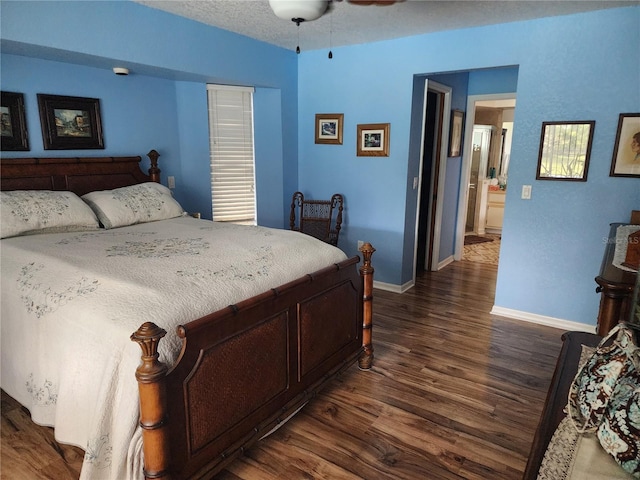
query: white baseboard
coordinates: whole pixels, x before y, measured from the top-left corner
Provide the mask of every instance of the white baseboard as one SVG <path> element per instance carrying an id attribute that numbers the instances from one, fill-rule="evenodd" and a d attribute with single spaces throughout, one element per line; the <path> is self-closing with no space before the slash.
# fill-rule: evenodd
<path id="1" fill-rule="evenodd" d="M 453 255 L 450 256 L 438 263 L 437 270 L 440 270 L 455 261 L 455 259 Z"/>
<path id="2" fill-rule="evenodd" d="M 406 283 L 402 285 L 390 284 L 382 282 L 376 281 L 374 279 L 373 287 L 378 289 L 400 294 L 405 292 L 414 286 L 414 282 L 412 281 Z"/>
<path id="3" fill-rule="evenodd" d="M 496 315 L 515 319 L 548 326 L 567 331 L 581 331 L 591 333 L 596 333 L 596 326 L 552 317 L 545 316 L 498 306 L 494 305 L 490 313 Z"/>

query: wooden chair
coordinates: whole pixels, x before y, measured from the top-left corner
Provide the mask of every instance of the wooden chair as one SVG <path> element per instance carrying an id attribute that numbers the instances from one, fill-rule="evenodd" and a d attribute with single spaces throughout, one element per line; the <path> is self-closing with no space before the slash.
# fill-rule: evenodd
<path id="1" fill-rule="evenodd" d="M 315 237 L 327 243 L 337 246 L 342 221 L 343 203 L 343 196 L 340 194 L 334 194 L 330 200 L 305 200 L 304 195 L 300 192 L 294 192 L 292 199 L 290 218 L 290 229 L 304 233 Z"/>

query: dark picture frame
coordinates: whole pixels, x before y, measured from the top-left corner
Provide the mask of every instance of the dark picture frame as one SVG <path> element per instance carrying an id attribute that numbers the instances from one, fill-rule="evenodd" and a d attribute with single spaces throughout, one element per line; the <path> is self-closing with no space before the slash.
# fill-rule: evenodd
<path id="1" fill-rule="evenodd" d="M 448 157 L 459 157 L 461 154 L 462 132 L 463 126 L 464 112 L 460 110 L 452 110 L 451 123 L 450 136 Z"/>
<path id="2" fill-rule="evenodd" d="M 619 118 L 610 171 L 610 176 L 615 177 L 631 177 L 640 178 L 640 113 L 620 113 Z"/>
<path id="3" fill-rule="evenodd" d="M 330 114 L 315 114 L 315 144 L 337 144 L 341 145 L 343 142 L 343 126 L 344 114 L 340 113 L 334 113 Z"/>
<path id="4" fill-rule="evenodd" d="M 542 124 L 536 178 L 538 180 L 575 181 L 586 182 L 587 180 L 591 151 L 595 127 L 595 121 L 559 121 L 557 122 L 543 122 Z"/>
<path id="5" fill-rule="evenodd" d="M 0 138 L 0 151 L 29 151 L 28 133 L 26 125 L 26 121 L 24 97 L 23 93 L 1 91 L 0 96 L 1 135 Z"/>
<path id="6" fill-rule="evenodd" d="M 45 150 L 99 149 L 105 149 L 104 145 L 100 109 L 100 101 L 96 98 L 91 98 L 41 94 L 37 94 L 43 141 Z"/>
<path id="7" fill-rule="evenodd" d="M 381 123 L 377 124 L 357 124 L 357 156 L 389 156 L 390 130 L 390 123 Z"/>

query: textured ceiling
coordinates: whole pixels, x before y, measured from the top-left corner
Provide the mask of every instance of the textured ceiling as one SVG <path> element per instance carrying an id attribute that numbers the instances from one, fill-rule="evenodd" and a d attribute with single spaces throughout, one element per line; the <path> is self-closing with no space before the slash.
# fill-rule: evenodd
<path id="1" fill-rule="evenodd" d="M 345 0 L 330 2 L 330 10 L 318 20 L 302 23 L 299 28 L 293 22 L 280 19 L 271 11 L 267 0 L 134 0 L 141 4 L 231 31 L 292 50 L 299 44 L 302 50 L 312 50 L 384 40 L 432 32 L 576 13 L 621 6 L 638 5 L 639 1 L 587 0 L 552 1 L 538 0 L 408 0 L 385 6 L 352 4 Z"/>

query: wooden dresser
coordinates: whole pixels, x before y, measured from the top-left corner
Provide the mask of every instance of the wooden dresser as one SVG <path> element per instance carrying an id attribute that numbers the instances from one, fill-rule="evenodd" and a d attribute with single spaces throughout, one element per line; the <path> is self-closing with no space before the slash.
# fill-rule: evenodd
<path id="1" fill-rule="evenodd" d="M 620 321 L 628 321 L 629 317 L 633 291 L 636 279 L 636 273 L 618 268 L 613 265 L 616 242 L 616 230 L 618 226 L 625 225 L 625 223 L 612 223 L 607 241 L 599 275 L 594 279 L 598 285 L 596 292 L 601 293 L 601 297 L 597 325 L 597 334 L 603 336 Z"/>

